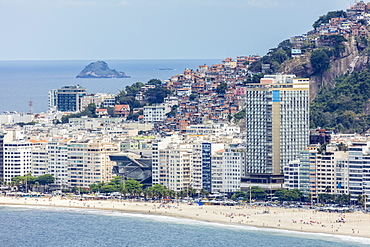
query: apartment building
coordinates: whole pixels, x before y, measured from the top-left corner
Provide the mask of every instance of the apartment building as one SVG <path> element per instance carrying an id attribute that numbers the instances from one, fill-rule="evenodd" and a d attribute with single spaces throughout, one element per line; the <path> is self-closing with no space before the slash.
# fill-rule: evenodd
<path id="1" fill-rule="evenodd" d="M 305 79 L 297 78 L 293 75 L 267 75 L 257 84 L 247 84 L 246 97 L 246 177 L 242 180 L 246 183 L 252 183 L 259 186 L 278 189 L 282 187 L 283 179 L 283 166 L 298 158 L 300 150 L 304 150 L 309 143 L 309 79 Z"/>
<path id="2" fill-rule="evenodd" d="M 312 146 L 304 150 L 300 151 L 299 158 L 284 165 L 284 188 L 289 189 L 298 189 L 302 191 L 304 195 L 308 196 L 311 192 L 310 191 L 312 188 L 316 193 L 316 157 L 318 152 L 316 148 Z M 309 180 L 312 179 L 312 181 Z M 309 183 L 312 182 L 312 184 Z"/>
<path id="3" fill-rule="evenodd" d="M 104 107 L 114 107 L 116 102 L 115 97 L 113 94 L 103 93 L 95 93 L 97 94 L 87 95 L 83 96 L 81 99 L 81 108 L 84 109 L 90 104 L 95 104 L 97 108 Z"/>
<path id="4" fill-rule="evenodd" d="M 32 161 L 32 176 L 37 176 L 35 177 L 42 175 L 49 174 L 48 164 L 48 157 L 47 142 L 45 141 L 30 141 L 35 144 L 32 150 L 32 158 L 31 163 Z"/>
<path id="5" fill-rule="evenodd" d="M 66 188 L 69 184 L 68 179 L 69 181 L 68 174 L 68 143 L 70 139 L 64 139 L 60 137 L 55 137 L 48 141 L 47 149 L 48 157 L 48 161 L 47 174 L 51 174 L 56 179 L 54 184 L 58 184 L 62 188 Z"/>
<path id="6" fill-rule="evenodd" d="M 11 182 L 11 178 L 18 176 L 23 176 L 29 173 L 31 173 L 32 169 L 32 143 L 27 141 L 11 141 L 13 142 L 3 144 L 4 155 L 3 156 L 3 179 L 7 182 Z"/>
<path id="7" fill-rule="evenodd" d="M 211 193 L 214 194 L 223 194 L 223 173 L 223 154 L 224 150 L 218 150 L 220 151 L 216 151 L 212 156 L 212 182 L 211 187 L 212 185 Z"/>
<path id="8" fill-rule="evenodd" d="M 313 200 L 318 200 L 319 194 L 339 194 L 338 188 L 347 195 L 348 193 L 348 186 L 346 190 L 342 190 L 346 187 L 346 177 L 341 177 L 346 175 L 346 173 L 336 172 L 345 165 L 348 159 L 348 152 L 338 151 L 334 152 L 328 152 L 321 154 L 317 154 L 316 158 L 315 169 L 315 173 L 311 173 L 311 185 L 315 185 L 315 189 L 311 195 Z"/>
<path id="9" fill-rule="evenodd" d="M 4 155 L 4 134 L 0 132 L 0 178 L 4 178 L 4 159 L 3 161 Z"/>
<path id="10" fill-rule="evenodd" d="M 348 165 L 349 169 L 348 174 L 348 189 L 351 196 L 351 202 L 357 202 L 358 198 L 365 195 L 369 198 L 370 196 L 370 142 L 363 142 L 361 143 L 353 143 L 349 148 L 349 152 Z M 370 202 L 366 202 L 369 206 Z"/>
<path id="11" fill-rule="evenodd" d="M 54 89 L 50 91 L 49 92 L 49 110 L 54 110 L 64 112 L 78 112 L 82 110 L 83 110 L 82 105 L 82 98 L 87 94 L 86 89 L 78 85 L 74 85 L 76 86 L 65 86 L 60 89 Z"/>
<path id="12" fill-rule="evenodd" d="M 228 193 L 240 190 L 240 182 L 241 174 L 244 173 L 245 149 L 241 148 L 234 144 L 227 144 L 220 142 L 212 142 L 203 136 L 194 136 L 188 137 L 184 136 L 171 136 L 153 144 L 153 184 L 161 184 L 176 191 L 180 191 L 191 187 L 195 189 L 199 192 L 204 189 L 211 193 Z"/>
<path id="13" fill-rule="evenodd" d="M 237 191 L 240 191 L 241 185 L 241 178 L 245 173 L 245 157 L 246 153 L 245 151 L 245 147 L 241 147 L 238 145 L 227 145 L 223 153 L 222 154 L 223 158 L 222 171 L 222 186 L 220 192 L 230 194 Z"/>
<path id="14" fill-rule="evenodd" d="M 93 183 L 108 182 L 112 179 L 112 171 L 115 164 L 114 162 L 110 160 L 109 156 L 118 152 L 119 152 L 119 148 L 117 144 L 95 140 L 85 140 L 83 141 L 70 141 L 67 146 L 68 150 L 68 183 L 70 187 L 89 187 L 89 185 Z"/>
<path id="15" fill-rule="evenodd" d="M 192 159 L 192 145 L 180 142 L 179 136 L 173 136 L 169 138 L 164 139 L 159 142 L 153 143 L 152 170 L 152 180 L 153 184 L 160 184 L 171 190 L 177 191 L 177 192 L 191 187 L 191 177 L 192 169 L 191 165 Z"/>
<path id="16" fill-rule="evenodd" d="M 147 123 L 152 123 L 159 122 L 163 121 L 166 117 L 165 114 L 171 111 L 170 110 L 168 107 L 167 107 L 163 105 L 157 105 L 153 106 L 144 106 L 143 112 L 144 116 L 144 122 Z"/>

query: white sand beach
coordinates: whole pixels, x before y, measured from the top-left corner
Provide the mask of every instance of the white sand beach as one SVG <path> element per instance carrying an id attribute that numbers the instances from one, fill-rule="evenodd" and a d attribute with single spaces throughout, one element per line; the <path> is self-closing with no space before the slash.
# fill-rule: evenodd
<path id="1" fill-rule="evenodd" d="M 296 231 L 333 234 L 370 238 L 370 215 L 361 212 L 343 213 L 317 212 L 313 210 L 300 209 L 296 208 L 292 209 L 288 209 L 276 207 L 264 207 L 260 206 L 256 207 L 242 206 L 191 205 L 180 203 L 170 203 L 166 204 L 110 200 L 101 200 L 103 201 L 92 200 L 82 201 L 57 197 L 47 198 L 11 197 L 0 196 L 0 205 L 15 205 L 65 207 L 95 209 L 155 214 L 192 219 L 201 221 L 210 222 L 244 225 L 291 230 Z"/>

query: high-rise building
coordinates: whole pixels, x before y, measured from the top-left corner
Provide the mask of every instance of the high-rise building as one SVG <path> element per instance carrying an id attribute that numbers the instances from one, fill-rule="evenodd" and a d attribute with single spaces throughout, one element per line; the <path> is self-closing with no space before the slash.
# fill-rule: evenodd
<path id="1" fill-rule="evenodd" d="M 4 143 L 4 148 L 3 165 L 4 173 L 3 177 L 5 182 L 11 182 L 11 178 L 19 176 L 24 176 L 29 173 L 31 173 L 32 159 L 32 143 L 24 141 L 15 141 L 8 143 Z"/>
<path id="2" fill-rule="evenodd" d="M 191 181 L 191 174 L 192 144 L 180 143 L 180 140 L 176 137 L 165 139 L 161 142 L 153 143 L 153 161 L 152 184 L 160 184 L 164 186 L 168 189 L 178 192 L 182 190 L 187 189 L 192 186 Z"/>
<path id="3" fill-rule="evenodd" d="M 87 140 L 83 141 L 70 141 L 68 144 L 68 185 L 71 187 L 83 187 L 85 188 L 94 183 L 109 182 L 113 176 L 112 171 L 115 164 L 109 157 L 111 155 L 119 152 L 118 145 L 113 143 L 94 140 Z"/>
<path id="4" fill-rule="evenodd" d="M 283 165 L 298 158 L 300 151 L 305 149 L 309 142 L 309 79 L 296 78 L 295 75 L 267 75 L 257 84 L 248 84 L 246 94 L 246 177 L 242 182 L 254 185 L 264 185 L 272 191 L 275 188 L 281 187 L 283 182 Z"/>
<path id="5" fill-rule="evenodd" d="M 4 142 L 4 134 L 2 133 L 0 133 L 0 178 L 3 179 L 4 177 L 4 164 L 3 160 L 4 152 L 3 148 Z"/>
<path id="6" fill-rule="evenodd" d="M 49 92 L 49 110 L 55 110 L 63 112 L 78 112 L 82 110 L 82 103 L 81 98 L 85 96 L 87 94 L 86 89 L 78 85 L 74 86 L 65 86 L 60 89 L 54 89 Z"/>
<path id="7" fill-rule="evenodd" d="M 245 155 L 245 148 L 240 146 L 236 144 L 230 144 L 225 147 L 223 154 L 223 158 L 222 173 L 223 175 L 221 192 L 230 194 L 240 190 L 241 184 L 240 185 L 241 178 L 244 173 Z"/>
<path id="8" fill-rule="evenodd" d="M 361 197 L 366 200 L 366 205 L 370 205 L 370 200 L 363 197 L 369 198 L 370 194 L 370 142 L 365 142 L 361 143 L 359 142 L 357 143 L 353 143 L 349 146 L 348 171 L 348 191 L 351 196 L 351 201 L 354 203 L 358 202 Z M 345 183 L 343 187 L 345 187 L 346 185 Z"/>
<path id="9" fill-rule="evenodd" d="M 48 170 L 47 174 L 52 174 L 55 178 L 55 184 L 59 185 L 61 189 L 62 188 L 66 188 L 69 184 L 68 183 L 69 176 L 68 178 L 68 145 L 69 139 L 56 138 L 52 138 L 48 143 L 47 148 L 48 156 L 48 160 L 47 164 L 48 166 Z"/>

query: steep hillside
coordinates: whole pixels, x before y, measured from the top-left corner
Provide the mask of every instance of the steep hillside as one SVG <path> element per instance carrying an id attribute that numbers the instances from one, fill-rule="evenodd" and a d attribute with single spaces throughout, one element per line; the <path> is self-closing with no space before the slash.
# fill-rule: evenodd
<path id="1" fill-rule="evenodd" d="M 370 125 L 370 8 L 362 6 L 364 2 L 359 2 L 346 11 L 332 11 L 320 17 L 313 25 L 314 29 L 306 34 L 293 37 L 280 43 L 277 48 L 271 50 L 259 61 L 251 64 L 250 68 L 253 72 L 293 74 L 299 77 L 310 78 L 310 97 L 311 103 L 310 124 L 312 128 L 320 127 L 330 129 L 336 132 L 353 133 L 361 133 L 369 131 Z"/>
<path id="2" fill-rule="evenodd" d="M 362 133 L 368 131 L 370 127 L 370 69 L 367 68 L 361 71 L 356 71 L 347 74 L 335 80 L 335 87 L 328 85 L 323 87 L 312 103 L 310 116 L 311 120 L 310 124 L 312 128 L 317 127 L 321 127 L 333 130 L 336 132 L 347 133 Z"/>
<path id="3" fill-rule="evenodd" d="M 369 47 L 367 47 L 367 43 L 357 38 L 350 37 L 347 41 L 343 42 L 344 50 L 338 57 L 331 57 L 329 68 L 319 73 L 315 73 L 311 63 L 311 56 L 313 52 L 309 53 L 305 57 L 301 57 L 288 60 L 283 63 L 279 71 L 280 73 L 289 74 L 294 74 L 300 77 L 309 77 L 311 82 L 310 87 L 310 95 L 312 101 L 317 95 L 321 88 L 328 86 L 332 88 L 335 86 L 336 81 L 335 79 L 340 77 L 347 73 L 351 74 L 356 71 L 361 71 L 369 66 Z"/>

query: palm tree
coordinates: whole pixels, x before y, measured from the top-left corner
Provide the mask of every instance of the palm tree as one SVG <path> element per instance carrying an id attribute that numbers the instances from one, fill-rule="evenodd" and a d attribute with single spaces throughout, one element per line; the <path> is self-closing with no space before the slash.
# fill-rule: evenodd
<path id="1" fill-rule="evenodd" d="M 39 185 L 39 182 L 36 181 L 33 185 L 33 191 L 38 189 Z"/>
<path id="2" fill-rule="evenodd" d="M 168 192 L 168 196 L 172 198 L 175 197 L 176 197 L 176 192 L 173 190 L 169 190 Z"/>
<path id="3" fill-rule="evenodd" d="M 188 189 L 184 189 L 180 191 L 179 194 L 179 195 L 181 198 L 189 196 L 188 195 Z"/>
<path id="4" fill-rule="evenodd" d="M 195 194 L 196 196 L 197 190 L 191 187 L 189 187 L 188 190 L 189 197 L 190 197 L 194 198 Z"/>
<path id="5" fill-rule="evenodd" d="M 366 198 L 367 200 L 367 195 L 360 195 L 357 197 L 357 201 L 358 205 L 360 205 L 364 206 L 365 204 Z"/>
<path id="6" fill-rule="evenodd" d="M 19 188 L 21 184 L 21 177 L 19 176 L 17 177 L 15 177 L 11 178 L 11 185 L 12 187 L 16 187 L 16 191 L 19 191 Z"/>
<path id="7" fill-rule="evenodd" d="M 203 195 L 201 196 L 207 198 L 210 193 L 208 192 L 210 191 L 208 191 L 203 188 L 200 190 L 200 194 Z"/>
<path id="8" fill-rule="evenodd" d="M 152 197 L 153 193 L 151 187 L 148 187 L 144 189 L 142 193 L 143 193 L 145 201 L 146 200 L 148 199 L 148 197 Z"/>
<path id="9" fill-rule="evenodd" d="M 125 196 L 127 195 L 128 191 L 124 183 L 121 183 L 119 189 L 119 191 L 121 195 L 122 196 L 120 197 Z"/>
<path id="10" fill-rule="evenodd" d="M 152 190 L 153 196 L 157 197 L 159 199 L 164 197 L 167 196 L 168 192 L 167 188 L 165 186 L 158 184 L 156 184 L 152 186 Z"/>

